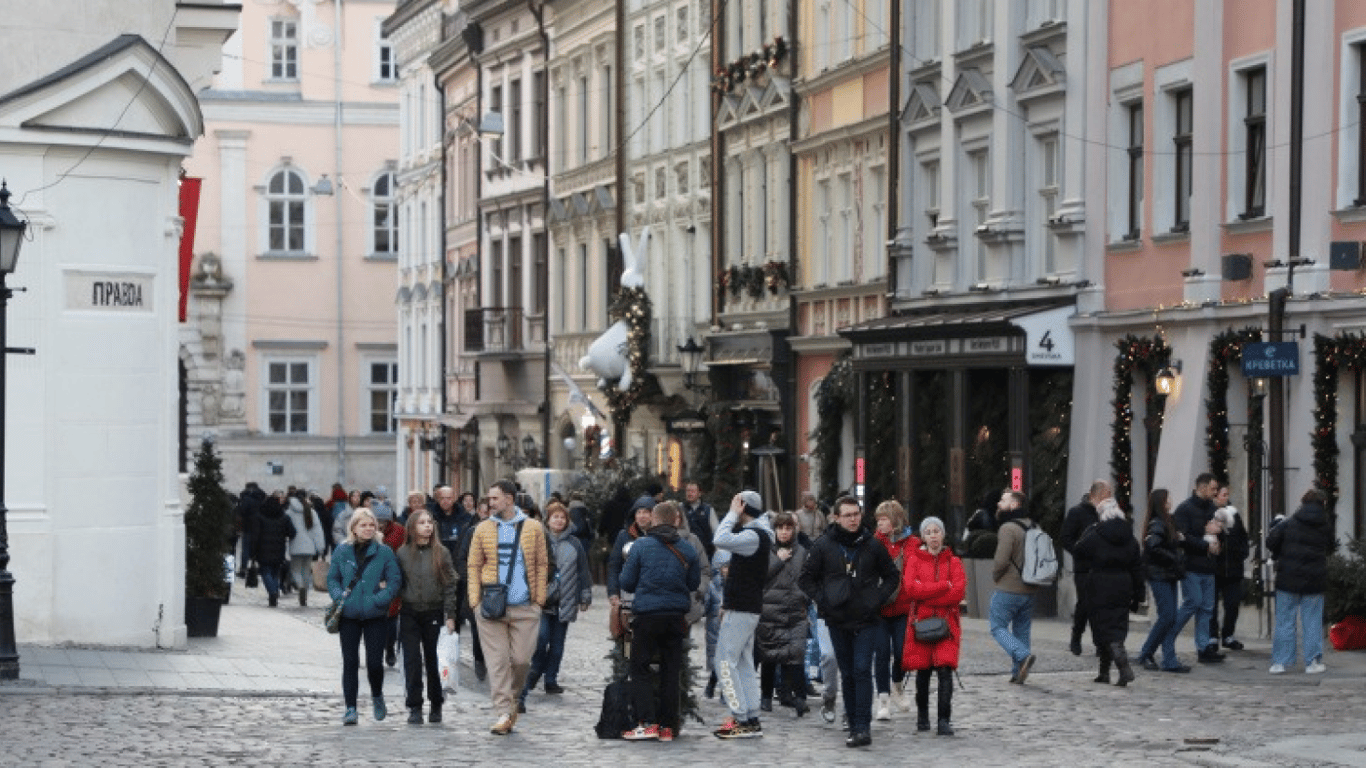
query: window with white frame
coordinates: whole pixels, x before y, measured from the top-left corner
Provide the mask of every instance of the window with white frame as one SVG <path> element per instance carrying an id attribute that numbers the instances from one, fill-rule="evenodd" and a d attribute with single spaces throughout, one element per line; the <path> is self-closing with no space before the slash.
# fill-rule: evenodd
<path id="1" fill-rule="evenodd" d="M 268 216 L 268 250 L 275 253 L 304 253 L 306 246 L 306 223 L 305 219 L 307 200 L 304 181 L 301 173 L 286 167 L 272 175 L 266 186 L 266 197 Z"/>
<path id="2" fill-rule="evenodd" d="M 835 39 L 832 41 L 835 61 L 840 62 L 850 59 L 854 53 L 854 41 L 856 26 L 855 15 L 856 9 L 853 0 L 839 0 L 836 5 L 836 14 L 838 18 L 838 28 Z"/>
<path id="3" fill-rule="evenodd" d="M 393 360 L 372 360 L 366 365 L 367 370 L 365 383 L 367 396 L 367 424 L 369 434 L 391 434 L 397 431 L 396 407 L 398 392 L 398 363 Z"/>
<path id="4" fill-rule="evenodd" d="M 398 64 L 394 47 L 391 41 L 384 37 L 380 30 L 381 20 L 376 20 L 376 30 L 375 75 L 377 80 L 381 82 L 393 82 L 399 79 Z"/>
<path id="5" fill-rule="evenodd" d="M 1193 179 L 1193 89 L 1188 87 L 1172 91 L 1169 97 L 1172 103 L 1173 123 L 1172 143 L 1175 163 L 1174 184 L 1174 201 L 1172 232 L 1188 232 L 1190 225 L 1190 203 Z"/>
<path id="6" fill-rule="evenodd" d="M 913 68 L 930 61 L 942 59 L 941 33 L 942 29 L 941 16 L 941 0 L 914 0 L 912 24 L 914 49 L 913 58 L 908 65 Z"/>
<path id="7" fill-rule="evenodd" d="M 661 166 L 654 169 L 654 200 L 661 200 L 665 198 L 667 185 L 665 169 Z"/>
<path id="8" fill-rule="evenodd" d="M 1239 218 L 1246 219 L 1256 218 L 1265 215 L 1266 180 L 1266 138 L 1267 134 L 1266 113 L 1266 66 L 1259 66 L 1245 70 L 1239 74 L 1244 97 L 1242 124 L 1244 136 L 1245 161 L 1243 171 L 1243 208 Z"/>
<path id="9" fill-rule="evenodd" d="M 520 161 L 523 155 L 522 136 L 522 118 L 523 114 L 522 93 L 522 81 L 518 79 L 512 79 L 509 85 L 509 106 L 507 124 L 508 146 L 508 154 L 505 158 L 512 164 Z"/>
<path id="10" fill-rule="evenodd" d="M 864 54 L 875 51 L 887 42 L 888 37 L 887 30 L 890 24 L 887 8 L 887 0 L 865 0 L 864 15 Z"/>
<path id="11" fill-rule="evenodd" d="M 698 35 L 705 35 L 711 28 L 713 20 L 710 0 L 698 0 Z"/>
<path id="12" fill-rule="evenodd" d="M 686 160 L 675 165 L 676 192 L 680 195 L 686 195 L 689 191 L 689 165 Z"/>
<path id="13" fill-rule="evenodd" d="M 925 227 L 922 233 L 926 236 L 933 234 L 937 227 L 940 214 L 940 161 L 937 155 L 922 159 L 919 166 L 920 176 L 920 181 L 917 187 L 916 196 L 920 203 L 919 207 L 925 216 Z"/>
<path id="14" fill-rule="evenodd" d="M 817 258 L 811 259 L 812 272 L 811 279 L 813 286 L 828 285 L 830 281 L 829 272 L 830 263 L 834 260 L 833 225 L 831 220 L 833 204 L 830 179 L 825 178 L 817 181 L 816 188 L 816 223 L 815 244 L 817 248 Z"/>
<path id="15" fill-rule="evenodd" d="M 883 249 L 887 234 L 887 224 L 885 194 L 885 169 L 881 166 L 874 166 L 868 170 L 867 185 L 864 195 L 868 208 L 868 214 L 865 219 L 866 227 L 863 238 L 865 256 L 864 261 L 865 274 L 861 277 L 871 278 L 881 275 L 884 262 Z"/>
<path id="16" fill-rule="evenodd" d="M 312 357 L 271 357 L 264 360 L 265 431 L 270 434 L 309 434 L 312 430 L 312 410 L 314 406 L 314 383 L 312 373 L 314 362 Z"/>
<path id="17" fill-rule="evenodd" d="M 831 55 L 830 42 L 833 32 L 833 3 L 829 0 L 823 0 L 817 3 L 816 11 L 817 19 L 817 33 L 814 40 L 813 53 L 815 71 L 819 72 L 829 68 Z"/>
<path id="18" fill-rule="evenodd" d="M 372 223 L 372 253 L 378 255 L 395 256 L 398 251 L 398 231 L 395 213 L 394 185 L 395 181 L 393 172 L 384 172 L 377 178 L 372 188 L 371 197 Z"/>
<path id="19" fill-rule="evenodd" d="M 956 4 L 958 15 L 958 35 L 957 46 L 960 51 L 992 39 L 992 25 L 995 0 L 960 0 Z"/>
<path id="20" fill-rule="evenodd" d="M 1141 236 L 1143 200 L 1144 196 L 1144 110 L 1142 101 L 1127 103 L 1122 107 L 1126 119 L 1127 149 L 1125 200 L 1125 227 L 1122 239 L 1128 241 L 1137 241 Z"/>
<path id="21" fill-rule="evenodd" d="M 1348 109 L 1344 110 L 1347 115 L 1355 117 L 1355 166 L 1351 175 L 1355 182 L 1355 195 L 1350 202 L 1353 207 L 1366 206 L 1366 43 L 1357 43 L 1350 46 L 1350 52 L 1354 60 L 1344 80 L 1350 80 L 1354 74 L 1356 82 L 1351 90 L 1353 103 Z"/>
<path id="22" fill-rule="evenodd" d="M 568 140 L 569 126 L 567 114 L 568 108 L 568 91 L 565 86 L 561 86 L 556 89 L 555 118 L 556 123 L 553 129 L 555 136 L 555 154 L 553 167 L 557 172 L 569 169 L 568 146 Z"/>
<path id="23" fill-rule="evenodd" d="M 967 196 L 965 209 L 972 211 L 969 235 L 975 243 L 975 274 L 979 280 L 984 279 L 988 272 L 988 248 L 984 239 L 974 235 L 986 223 L 990 208 L 990 165 L 989 150 L 984 147 L 966 152 L 966 161 L 967 182 L 964 186 Z"/>
<path id="24" fill-rule="evenodd" d="M 676 8 L 676 40 L 679 45 L 686 43 L 689 35 L 689 8 L 687 4 L 683 4 Z"/>
<path id="25" fill-rule="evenodd" d="M 589 251 L 587 243 L 580 243 L 578 251 L 579 300 L 577 308 L 577 330 L 586 331 L 589 327 L 589 303 L 590 295 L 589 290 L 590 260 Z"/>
<path id="26" fill-rule="evenodd" d="M 643 24 L 637 24 L 633 29 L 633 41 L 634 59 L 636 63 L 640 63 L 644 61 L 646 53 L 645 29 Z"/>
<path id="27" fill-rule="evenodd" d="M 587 164 L 589 158 L 590 136 L 590 104 L 589 81 L 587 76 L 581 76 L 578 81 L 579 96 L 578 113 L 578 133 L 579 137 L 578 160 L 579 165 Z"/>
<path id="28" fill-rule="evenodd" d="M 1028 29 L 1036 28 L 1050 22 L 1063 21 L 1065 14 L 1065 0 L 1028 0 L 1026 24 Z"/>
<path id="29" fill-rule="evenodd" d="M 490 88 L 490 97 L 489 110 L 504 115 L 503 90 L 499 84 Z M 490 140 L 490 151 L 494 157 L 496 164 L 501 164 L 506 156 L 504 150 L 503 135 L 499 134 Z"/>
<path id="30" fill-rule="evenodd" d="M 1060 268 L 1057 259 L 1056 239 L 1048 225 L 1056 215 L 1059 202 L 1060 182 L 1060 159 L 1058 135 L 1054 132 L 1035 137 L 1036 163 L 1035 169 L 1038 219 L 1036 230 L 1043 271 L 1048 274 L 1055 274 Z"/>
<path id="31" fill-rule="evenodd" d="M 544 160 L 545 146 L 545 137 L 543 133 L 548 115 L 548 95 L 546 74 L 544 70 L 539 70 L 533 73 L 532 88 L 532 115 L 529 127 L 530 143 L 528 150 L 529 156 Z"/>
<path id="32" fill-rule="evenodd" d="M 297 19 L 273 19 L 269 21 L 270 27 L 269 47 L 270 53 L 271 78 L 278 80 L 297 80 L 299 75 L 298 69 L 299 45 Z"/>
<path id="33" fill-rule="evenodd" d="M 613 140 L 614 122 L 615 118 L 613 96 L 615 89 L 615 84 L 613 80 L 613 69 L 610 64 L 606 64 L 601 67 L 600 82 L 600 103 L 599 118 L 600 124 L 599 131 L 600 139 L 599 158 L 606 158 L 614 151 Z"/>
<path id="34" fill-rule="evenodd" d="M 836 249 L 831 255 L 833 262 L 832 278 L 836 285 L 852 279 L 852 263 L 855 221 L 852 175 L 847 171 L 839 174 L 836 179 L 837 211 L 839 217 Z"/>

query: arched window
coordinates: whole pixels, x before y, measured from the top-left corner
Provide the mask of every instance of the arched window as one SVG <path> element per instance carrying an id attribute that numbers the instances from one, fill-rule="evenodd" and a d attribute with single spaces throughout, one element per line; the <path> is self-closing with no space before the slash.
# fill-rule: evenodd
<path id="1" fill-rule="evenodd" d="M 378 177 L 373 185 L 371 198 L 372 210 L 372 252 L 377 255 L 398 255 L 398 231 L 394 191 L 395 180 L 393 172 L 385 172 Z"/>
<path id="2" fill-rule="evenodd" d="M 269 250 L 273 252 L 303 252 L 305 248 L 305 185 L 301 174 L 294 170 L 286 168 L 274 173 L 267 186 Z"/>

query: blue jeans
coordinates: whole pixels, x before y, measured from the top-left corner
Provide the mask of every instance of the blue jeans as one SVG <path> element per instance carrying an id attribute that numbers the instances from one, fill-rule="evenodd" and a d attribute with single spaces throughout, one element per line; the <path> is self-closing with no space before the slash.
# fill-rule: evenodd
<path id="1" fill-rule="evenodd" d="M 547 686 L 557 684 L 558 673 L 563 656 L 569 623 L 559 621 L 556 614 L 542 613 L 535 652 L 532 659 L 527 681 L 521 693 L 521 699 L 525 700 L 527 693 L 536 686 L 543 675 Z"/>
<path id="2" fill-rule="evenodd" d="M 989 611 L 989 624 L 992 635 L 998 643 L 1012 658 L 1012 676 L 1017 675 L 1021 664 L 1030 654 L 1030 639 L 1032 624 L 1032 615 L 1035 599 L 1033 594 L 1017 594 L 998 591 L 992 593 Z"/>
<path id="3" fill-rule="evenodd" d="M 1160 644 L 1162 652 L 1162 660 L 1161 665 L 1165 668 L 1175 668 L 1181 665 L 1176 655 L 1175 644 L 1175 634 L 1170 631 L 1175 625 L 1177 605 L 1177 582 L 1150 580 L 1149 584 L 1153 597 L 1156 616 L 1139 654 L 1140 659 L 1152 657 Z"/>
<path id="4" fill-rule="evenodd" d="M 348 708 L 355 708 L 357 704 L 359 677 L 359 648 L 363 636 L 365 648 L 367 676 L 372 697 L 381 696 L 384 678 L 383 653 L 388 620 L 382 617 L 362 621 L 343 617 L 340 622 L 339 638 L 341 646 L 343 665 L 342 681 L 345 703 Z"/>
<path id="5" fill-rule="evenodd" d="M 277 564 L 268 565 L 263 563 L 258 565 L 260 579 L 270 598 L 277 598 L 280 590 L 280 574 L 279 572 L 280 566 Z"/>
<path id="6" fill-rule="evenodd" d="M 876 623 L 860 630 L 852 631 L 835 626 L 828 626 L 831 641 L 838 665 L 845 713 L 850 733 L 869 733 L 871 729 L 873 694 L 872 666 L 875 646 L 881 634 L 881 629 Z"/>
<path id="7" fill-rule="evenodd" d="M 1275 622 L 1271 663 L 1289 667 L 1294 664 L 1296 649 L 1296 621 L 1297 615 L 1303 639 L 1303 658 L 1306 666 L 1322 658 L 1323 650 L 1323 620 L 1324 594 L 1300 594 L 1277 590 L 1275 596 Z"/>
<path id="8" fill-rule="evenodd" d="M 902 682 L 905 673 L 902 667 L 902 653 L 908 618 L 906 614 L 892 617 L 880 617 L 878 638 L 875 649 L 874 670 L 877 693 L 890 693 L 890 681 Z"/>
<path id="9" fill-rule="evenodd" d="M 1203 652 L 1210 643 L 1209 624 L 1213 615 L 1215 595 L 1215 582 L 1213 574 L 1188 573 L 1181 582 L 1182 603 L 1175 619 L 1175 623 L 1172 629 L 1173 643 L 1188 621 L 1195 617 L 1195 648 L 1198 653 Z"/>

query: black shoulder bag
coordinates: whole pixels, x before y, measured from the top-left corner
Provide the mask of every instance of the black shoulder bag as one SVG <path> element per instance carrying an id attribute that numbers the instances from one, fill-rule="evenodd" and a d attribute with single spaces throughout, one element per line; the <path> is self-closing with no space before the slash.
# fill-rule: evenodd
<path id="1" fill-rule="evenodd" d="M 924 619 L 920 619 L 913 622 L 914 640 L 919 643 L 931 645 L 936 644 L 950 637 L 950 630 L 946 619 L 937 615 L 933 615 Z M 934 578 L 937 583 L 939 565 L 939 558 L 936 556 Z M 918 611 L 918 606 L 913 610 L 912 615 Z"/>
<path id="2" fill-rule="evenodd" d="M 481 585 L 480 613 L 483 618 L 492 620 L 501 618 L 506 614 L 508 593 L 518 554 L 520 548 L 519 543 L 523 523 L 519 522 L 516 527 L 510 560 L 506 576 L 503 582 Z"/>

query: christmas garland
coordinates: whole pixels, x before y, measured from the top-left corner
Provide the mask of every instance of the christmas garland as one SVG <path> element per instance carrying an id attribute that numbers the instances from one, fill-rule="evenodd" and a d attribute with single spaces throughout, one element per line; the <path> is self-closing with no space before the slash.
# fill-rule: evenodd
<path id="1" fill-rule="evenodd" d="M 1119 351 L 1114 364 L 1114 418 L 1112 428 L 1111 467 L 1115 480 L 1115 499 L 1126 512 L 1132 511 L 1132 442 L 1131 438 L 1133 415 L 1131 403 L 1133 373 L 1143 373 L 1147 394 L 1145 404 L 1147 413 L 1161 415 L 1165 408 L 1165 397 L 1157 394 L 1154 384 L 1155 373 L 1170 362 L 1170 349 L 1162 338 L 1141 338 L 1129 335 L 1115 343 Z"/>
<path id="2" fill-rule="evenodd" d="M 1237 331 L 1230 329 L 1217 335 L 1210 343 L 1210 367 L 1207 377 L 1207 414 L 1206 445 L 1211 473 L 1223 484 L 1228 484 L 1228 466 L 1230 458 L 1230 426 L 1228 416 L 1227 394 L 1230 380 L 1228 368 L 1241 362 L 1242 344 L 1260 341 L 1262 332 L 1255 328 L 1249 327 Z M 1249 423 L 1249 434 L 1260 434 L 1260 418 L 1256 424 Z M 1261 412 L 1250 405 L 1249 414 L 1251 423 L 1254 410 L 1259 417 Z"/>
<path id="3" fill-rule="evenodd" d="M 623 287 L 617 294 L 609 311 L 609 325 L 619 320 L 625 320 L 629 326 L 626 352 L 631 375 L 631 386 L 625 390 L 618 389 L 617 383 L 606 382 L 600 387 L 606 396 L 615 423 L 623 425 L 628 422 L 634 409 L 638 405 L 647 384 L 651 333 L 652 303 L 643 287 Z"/>
<path id="4" fill-rule="evenodd" d="M 817 388 L 815 395 L 815 403 L 818 417 L 817 426 L 808 436 L 812 443 L 810 456 L 816 468 L 819 497 L 831 501 L 839 495 L 839 465 L 841 457 L 840 439 L 844 416 L 853 400 L 854 381 L 851 357 L 846 354 L 835 361 Z"/>
<path id="5" fill-rule="evenodd" d="M 735 416 L 726 403 L 720 402 L 708 405 L 705 428 L 711 437 L 713 459 L 711 477 L 711 492 L 708 498 L 715 508 L 723 509 L 729 505 L 733 496 L 741 490 L 742 462 L 741 431 Z"/>
<path id="6" fill-rule="evenodd" d="M 1366 334 L 1342 333 L 1332 338 L 1315 333 L 1314 345 L 1315 355 L 1314 393 L 1315 401 L 1314 419 L 1315 425 L 1311 438 L 1316 486 L 1327 495 L 1329 509 L 1334 506 L 1340 491 L 1337 480 L 1339 451 L 1336 438 L 1338 374 L 1343 370 L 1359 372 L 1366 368 Z"/>
<path id="7" fill-rule="evenodd" d="M 884 500 L 895 498 L 898 472 L 898 447 L 896 441 L 897 407 L 896 375 L 889 371 L 881 371 L 869 376 L 868 410 L 867 417 L 866 486 L 867 510 Z"/>

